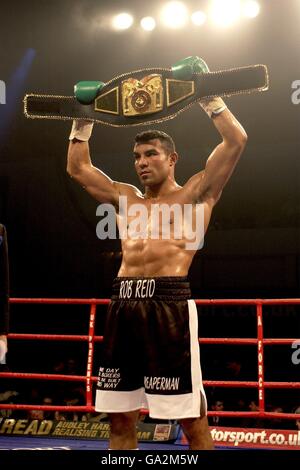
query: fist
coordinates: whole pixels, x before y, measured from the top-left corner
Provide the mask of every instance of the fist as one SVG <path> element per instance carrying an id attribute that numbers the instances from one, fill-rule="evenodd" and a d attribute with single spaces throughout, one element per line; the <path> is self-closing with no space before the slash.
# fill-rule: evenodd
<path id="1" fill-rule="evenodd" d="M 183 80 L 188 80 L 192 79 L 194 73 L 208 73 L 209 69 L 205 61 L 197 56 L 190 56 L 179 61 L 171 67 L 174 79 Z"/>

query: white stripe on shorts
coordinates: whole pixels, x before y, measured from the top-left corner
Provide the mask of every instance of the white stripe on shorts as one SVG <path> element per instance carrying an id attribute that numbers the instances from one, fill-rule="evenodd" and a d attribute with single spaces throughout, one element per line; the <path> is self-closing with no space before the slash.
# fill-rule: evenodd
<path id="1" fill-rule="evenodd" d="M 202 376 L 200 362 L 200 355 L 198 337 L 198 319 L 197 308 L 194 300 L 188 300 L 189 323 L 190 337 L 191 369 L 192 387 L 192 393 L 174 395 L 146 394 L 144 388 L 140 388 L 136 390 L 127 392 L 121 391 L 111 391 L 97 390 L 95 407 L 96 411 L 111 413 L 116 412 L 125 412 L 137 410 L 141 408 L 149 409 L 149 414 L 151 418 L 164 419 L 180 419 L 191 418 L 200 416 L 200 409 L 204 405 L 205 415 L 207 411 L 207 406 L 205 394 L 202 382 Z M 201 404 L 201 398 L 203 398 L 205 404 Z"/>
<path id="2" fill-rule="evenodd" d="M 100 412 L 108 412 L 106 413 L 115 412 L 125 412 L 137 410 L 143 408 L 147 408 L 147 402 L 145 396 L 145 390 L 143 387 L 132 391 L 113 391 L 97 390 L 96 393 L 95 411 Z"/>
<path id="3" fill-rule="evenodd" d="M 149 414 L 151 418 L 164 419 L 182 419 L 200 416 L 201 400 L 201 395 L 205 402 L 204 405 L 206 415 L 207 410 L 206 399 L 202 381 L 202 376 L 200 362 L 200 354 L 198 338 L 198 317 L 197 308 L 194 300 L 189 299 L 188 302 L 190 341 L 191 365 L 192 389 L 192 393 L 173 395 L 145 394 L 149 405 Z"/>

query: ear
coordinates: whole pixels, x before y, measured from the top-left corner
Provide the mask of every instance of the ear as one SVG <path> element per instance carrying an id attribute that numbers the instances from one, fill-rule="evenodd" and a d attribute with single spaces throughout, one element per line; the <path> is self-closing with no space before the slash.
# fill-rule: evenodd
<path id="1" fill-rule="evenodd" d="M 178 154 L 176 153 L 178 152 L 174 152 L 170 154 L 169 157 L 170 166 L 175 166 L 175 165 L 177 162 L 179 158 Z"/>

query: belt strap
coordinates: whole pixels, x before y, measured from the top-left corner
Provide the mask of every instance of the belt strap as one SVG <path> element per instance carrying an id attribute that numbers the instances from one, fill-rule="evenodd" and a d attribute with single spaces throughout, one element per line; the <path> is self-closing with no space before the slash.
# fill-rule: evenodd
<path id="1" fill-rule="evenodd" d="M 111 80 L 100 90 L 99 94 L 91 104 L 81 104 L 74 96 L 65 96 L 38 94 L 27 94 L 24 98 L 24 113 L 26 117 L 36 119 L 54 119 L 63 120 L 86 119 L 94 122 L 116 127 L 136 126 L 142 124 L 151 124 L 174 118 L 203 98 L 218 96 L 222 97 L 268 90 L 269 83 L 268 74 L 266 65 L 252 65 L 249 66 L 214 72 L 202 73 L 194 73 L 191 80 L 175 80 L 171 69 L 155 68 L 149 68 L 123 74 Z"/>

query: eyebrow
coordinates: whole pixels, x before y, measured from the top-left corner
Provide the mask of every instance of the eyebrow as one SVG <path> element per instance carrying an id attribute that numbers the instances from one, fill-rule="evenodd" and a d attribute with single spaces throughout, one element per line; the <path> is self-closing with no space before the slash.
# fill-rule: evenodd
<path id="1" fill-rule="evenodd" d="M 151 148 L 144 152 L 146 155 L 155 152 L 153 153 L 158 153 L 157 148 L 156 150 L 153 146 L 153 148 Z M 139 152 L 135 152 L 134 150 L 133 155 L 135 157 L 140 156 L 140 153 Z"/>

